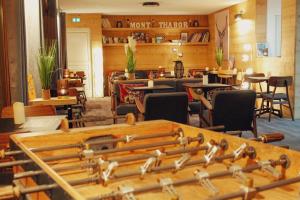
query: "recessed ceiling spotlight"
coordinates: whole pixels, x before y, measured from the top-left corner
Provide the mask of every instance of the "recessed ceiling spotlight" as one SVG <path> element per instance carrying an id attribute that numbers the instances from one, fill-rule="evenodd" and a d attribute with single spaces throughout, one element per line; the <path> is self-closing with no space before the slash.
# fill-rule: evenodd
<path id="1" fill-rule="evenodd" d="M 160 5 L 159 2 L 158 2 L 146 1 L 148 2 L 144 2 L 141 4 L 145 7 L 158 7 Z"/>

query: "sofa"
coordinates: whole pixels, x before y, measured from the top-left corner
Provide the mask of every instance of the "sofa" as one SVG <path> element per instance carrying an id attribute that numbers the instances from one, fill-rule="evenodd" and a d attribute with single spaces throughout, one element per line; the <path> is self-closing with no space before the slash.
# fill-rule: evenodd
<path id="1" fill-rule="evenodd" d="M 130 104 L 121 102 L 120 95 L 120 84 L 142 84 L 147 85 L 148 81 L 148 79 L 137 79 L 133 80 L 113 80 L 112 82 L 111 95 L 111 107 L 114 119 L 114 123 L 117 123 L 117 120 L 118 116 L 122 116 L 127 114 L 128 113 L 133 113 L 137 116 L 138 114 L 138 110 L 135 103 Z M 170 79 L 154 79 L 154 85 L 168 85 L 174 88 L 167 91 L 164 90 L 164 92 L 186 92 L 186 88 L 182 85 L 185 83 L 192 83 L 201 82 L 203 78 L 187 78 L 177 79 L 174 78 Z M 189 111 L 191 114 L 195 114 L 200 112 L 200 105 L 202 105 L 198 102 L 194 102 L 190 101 L 189 104 Z"/>

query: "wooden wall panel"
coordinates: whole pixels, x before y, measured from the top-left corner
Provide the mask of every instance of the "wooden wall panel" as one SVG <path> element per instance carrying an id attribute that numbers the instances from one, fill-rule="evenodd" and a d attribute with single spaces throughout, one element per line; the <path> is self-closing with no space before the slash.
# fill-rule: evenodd
<path id="1" fill-rule="evenodd" d="M 255 21 L 256 25 L 256 41 L 259 42 L 266 42 L 267 17 L 267 0 L 256 0 L 256 18 L 259 19 Z"/>
<path id="2" fill-rule="evenodd" d="M 249 0 L 245 2 L 228 8 L 230 16 L 229 27 L 230 36 L 229 37 L 229 44 L 230 48 L 229 52 L 230 56 L 234 56 L 236 60 L 236 65 L 239 70 L 245 70 L 248 66 L 253 67 L 255 71 L 273 75 L 288 75 L 295 76 L 295 72 L 294 68 L 295 64 L 295 52 L 296 12 L 296 0 L 282 0 L 282 57 L 261 57 L 263 58 L 256 57 L 256 42 L 260 41 L 262 37 L 256 38 L 256 30 L 261 28 L 262 24 L 259 24 L 256 28 L 256 20 L 257 20 L 261 23 L 260 19 L 256 19 L 256 13 L 261 12 L 261 8 L 257 11 L 257 2 L 260 6 L 263 0 Z M 246 63 L 242 62 L 242 55 L 246 52 L 243 48 L 243 44 L 251 44 L 252 48 L 251 57 L 252 57 L 251 62 Z M 212 36 L 214 35 L 214 13 L 209 16 L 210 31 Z M 236 22 L 233 16 L 241 11 L 245 12 L 244 13 L 242 21 Z M 212 65 L 214 65 L 214 40 L 212 37 L 211 44 L 211 49 L 209 50 L 211 55 Z M 294 86 L 292 86 L 290 93 L 293 100 L 295 99 Z M 259 30 L 259 34 L 263 31 Z"/>
<path id="3" fill-rule="evenodd" d="M 300 118 L 300 1 L 297 1 L 296 3 L 297 8 L 296 21 L 296 46 L 295 63 L 295 116 L 296 118 Z"/>

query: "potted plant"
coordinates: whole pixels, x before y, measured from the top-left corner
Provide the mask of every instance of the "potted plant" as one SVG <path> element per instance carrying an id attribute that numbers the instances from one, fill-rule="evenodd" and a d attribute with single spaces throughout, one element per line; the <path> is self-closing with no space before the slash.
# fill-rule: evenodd
<path id="1" fill-rule="evenodd" d="M 45 46 L 40 49 L 37 60 L 38 62 L 38 67 L 39 75 L 41 83 L 42 89 L 42 98 L 45 99 L 50 99 L 51 95 L 50 96 L 50 91 L 52 79 L 52 74 L 54 70 L 56 58 L 56 42 L 51 42 L 50 44 Z"/>
<path id="2" fill-rule="evenodd" d="M 223 58 L 223 52 L 222 48 L 218 48 L 220 47 L 216 48 L 216 56 L 215 54 L 216 58 L 215 56 L 217 64 L 220 68 L 222 66 Z"/>
<path id="3" fill-rule="evenodd" d="M 131 36 L 129 36 L 128 39 L 128 44 L 125 45 L 125 51 L 127 62 L 126 68 L 127 70 L 128 75 L 128 79 L 135 79 L 136 60 L 135 56 L 136 48 L 136 40 Z"/>

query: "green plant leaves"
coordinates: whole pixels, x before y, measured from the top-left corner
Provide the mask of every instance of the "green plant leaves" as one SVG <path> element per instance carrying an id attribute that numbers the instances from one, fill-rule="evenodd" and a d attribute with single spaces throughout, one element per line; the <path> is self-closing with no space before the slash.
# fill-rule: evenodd
<path id="1" fill-rule="evenodd" d="M 51 42 L 49 46 L 42 47 L 39 51 L 38 57 L 37 58 L 39 75 L 42 87 L 42 89 L 50 89 L 51 85 L 52 77 L 52 72 L 53 74 L 56 58 L 56 42 L 54 41 L 52 42 Z"/>

